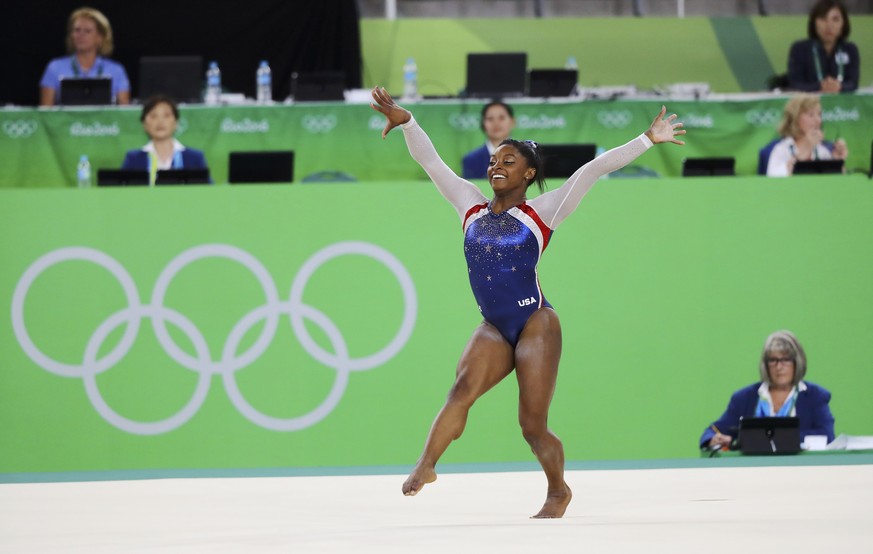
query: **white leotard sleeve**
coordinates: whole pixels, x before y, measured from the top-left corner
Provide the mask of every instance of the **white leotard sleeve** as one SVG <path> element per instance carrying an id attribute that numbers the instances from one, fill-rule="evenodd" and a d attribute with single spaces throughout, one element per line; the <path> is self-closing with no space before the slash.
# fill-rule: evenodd
<path id="1" fill-rule="evenodd" d="M 559 188 L 526 202 L 537 211 L 543 221 L 549 228 L 554 229 L 571 213 L 575 210 L 584 196 L 599 178 L 628 164 L 638 157 L 654 144 L 644 133 L 624 145 L 611 149 L 580 168 Z"/>
<path id="2" fill-rule="evenodd" d="M 410 153 L 426 172 L 439 191 L 454 207 L 462 221 L 470 207 L 488 200 L 474 184 L 456 175 L 448 165 L 440 158 L 427 134 L 423 131 L 413 118 L 401 126 Z"/>

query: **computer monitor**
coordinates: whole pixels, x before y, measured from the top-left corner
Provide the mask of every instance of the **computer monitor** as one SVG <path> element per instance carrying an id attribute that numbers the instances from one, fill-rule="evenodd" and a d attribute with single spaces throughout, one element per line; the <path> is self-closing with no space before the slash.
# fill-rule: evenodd
<path id="1" fill-rule="evenodd" d="M 840 174 L 843 172 L 844 160 L 811 160 L 809 161 L 797 161 L 794 166 L 793 175 L 810 174 Z"/>
<path id="2" fill-rule="evenodd" d="M 489 98 L 520 97 L 525 95 L 527 71 L 527 53 L 471 53 L 467 55 L 466 80 L 465 96 L 475 98 Z"/>
<path id="3" fill-rule="evenodd" d="M 530 69 L 529 76 L 528 96 L 533 97 L 564 97 L 571 96 L 575 92 L 578 81 L 578 69 Z"/>
<path id="4" fill-rule="evenodd" d="M 345 88 L 345 73 L 341 71 L 317 71 L 313 72 L 293 72 L 291 80 L 291 94 L 295 102 L 324 101 L 343 101 Z"/>
<path id="5" fill-rule="evenodd" d="M 709 157 L 705 158 L 686 158 L 683 160 L 682 177 L 716 176 L 731 176 L 735 175 L 735 158 L 731 157 Z"/>
<path id="6" fill-rule="evenodd" d="M 139 101 L 144 101 L 151 96 L 158 94 L 166 95 L 179 103 L 192 103 L 201 102 L 203 85 L 203 58 L 199 56 L 145 56 L 140 58 L 139 75 Z"/>
<path id="7" fill-rule="evenodd" d="M 98 105 L 105 105 L 112 104 L 112 79 L 109 77 L 101 77 L 97 78 L 62 78 L 60 81 L 59 104 L 65 106 Z"/>
<path id="8" fill-rule="evenodd" d="M 97 174 L 97 186 L 136 186 L 149 184 L 149 172 L 145 170 L 109 169 L 98 169 Z"/>
<path id="9" fill-rule="evenodd" d="M 569 144 L 556 144 L 538 145 L 543 157 L 545 178 L 568 178 L 578 169 L 596 157 L 596 145 L 589 143 L 571 143 Z"/>
<path id="10" fill-rule="evenodd" d="M 293 182 L 294 151 L 253 151 L 249 152 L 229 152 L 228 182 L 232 184 L 243 183 L 289 183 Z"/>
<path id="11" fill-rule="evenodd" d="M 157 185 L 181 185 L 210 184 L 210 174 L 208 169 L 170 169 L 168 170 L 158 170 L 155 183 Z"/>
<path id="12" fill-rule="evenodd" d="M 800 445 L 799 418 L 795 417 L 743 417 L 740 421 L 738 435 L 738 448 L 744 454 L 762 454 L 766 455 L 795 454 L 801 450 Z"/>

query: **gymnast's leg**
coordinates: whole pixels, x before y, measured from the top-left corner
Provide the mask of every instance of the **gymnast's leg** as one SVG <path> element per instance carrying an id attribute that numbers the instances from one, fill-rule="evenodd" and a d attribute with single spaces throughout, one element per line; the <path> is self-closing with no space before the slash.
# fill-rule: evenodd
<path id="1" fill-rule="evenodd" d="M 447 401 L 435 419 L 428 435 L 422 455 L 402 487 L 403 494 L 409 496 L 417 494 L 423 486 L 436 480 L 435 465 L 451 441 L 460 437 L 464 429 L 469 409 L 479 397 L 499 382 L 512 371 L 514 364 L 514 355 L 512 347 L 493 325 L 484 321 L 474 332 L 463 353 L 456 370 L 456 379 L 448 395 Z"/>
<path id="2" fill-rule="evenodd" d="M 551 308 L 540 308 L 527 321 L 516 348 L 516 373 L 519 385 L 519 419 L 524 437 L 531 447 L 547 477 L 548 487 L 546 501 L 534 518 L 558 518 L 562 517 L 572 497 L 571 491 L 564 480 L 564 453 L 561 441 L 548 428 L 548 411 L 555 389 L 562 342 L 560 323 L 557 315 Z"/>

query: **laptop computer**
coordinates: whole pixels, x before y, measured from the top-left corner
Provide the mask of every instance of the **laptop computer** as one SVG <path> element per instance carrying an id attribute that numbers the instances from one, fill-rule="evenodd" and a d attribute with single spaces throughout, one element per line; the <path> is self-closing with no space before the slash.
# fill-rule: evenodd
<path id="1" fill-rule="evenodd" d="M 106 169 L 98 169 L 97 174 L 97 186 L 126 186 L 149 185 L 149 174 L 147 170 Z"/>
<path id="2" fill-rule="evenodd" d="M 250 152 L 229 152 L 228 182 L 232 184 L 241 183 L 289 183 L 293 182 L 294 151 L 254 151 Z"/>
<path id="3" fill-rule="evenodd" d="M 293 72 L 291 79 L 291 95 L 295 102 L 320 101 L 343 101 L 345 97 L 345 73 L 341 71 L 317 71 L 313 72 Z"/>
<path id="4" fill-rule="evenodd" d="M 546 179 L 553 178 L 565 178 L 569 177 L 582 166 L 596 157 L 596 145 L 589 143 L 571 143 L 569 144 L 540 144 L 539 148 L 544 158 L 544 171 Z"/>
<path id="5" fill-rule="evenodd" d="M 769 455 L 796 454 L 801 450 L 800 443 L 799 419 L 795 417 L 745 417 L 740 419 L 738 435 L 738 448 L 744 454 L 760 454 Z"/>
<path id="6" fill-rule="evenodd" d="M 170 169 L 168 170 L 158 170 L 155 182 L 156 185 L 178 185 L 201 184 L 210 184 L 210 174 L 208 169 Z"/>
<path id="7" fill-rule="evenodd" d="M 107 105 L 113 103 L 112 92 L 112 79 L 108 77 L 101 77 L 99 78 L 62 78 L 60 81 L 59 104 L 63 106 L 78 106 Z"/>
<path id="8" fill-rule="evenodd" d="M 465 97 L 480 98 L 521 97 L 525 95 L 527 75 L 527 53 L 471 53 L 467 56 Z"/>
<path id="9" fill-rule="evenodd" d="M 809 161 L 797 161 L 794 166 L 793 175 L 807 174 L 840 174 L 843 172 L 844 160 L 811 160 Z"/>
<path id="10" fill-rule="evenodd" d="M 199 56 L 145 56 L 140 58 L 139 73 L 139 98 L 142 102 L 154 94 L 163 94 L 168 96 L 178 103 L 194 103 L 202 101 L 203 78 L 203 58 Z"/>
<path id="11" fill-rule="evenodd" d="M 683 160 L 682 177 L 714 176 L 731 176 L 735 175 L 735 158 L 731 157 L 711 157 L 707 158 L 686 158 Z"/>
<path id="12" fill-rule="evenodd" d="M 578 69 L 530 69 L 529 76 L 528 96 L 533 97 L 566 97 L 570 96 L 575 92 L 578 81 Z"/>

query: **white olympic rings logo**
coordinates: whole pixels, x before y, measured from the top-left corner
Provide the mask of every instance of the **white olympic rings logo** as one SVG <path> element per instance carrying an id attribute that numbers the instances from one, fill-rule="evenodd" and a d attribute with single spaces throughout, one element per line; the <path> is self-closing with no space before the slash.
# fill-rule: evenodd
<path id="1" fill-rule="evenodd" d="M 319 133 L 329 133 L 337 124 L 337 117 L 331 113 L 327 115 L 306 115 L 301 119 L 301 124 L 308 132 L 316 134 Z"/>
<path id="2" fill-rule="evenodd" d="M 450 126 L 456 129 L 464 131 L 469 131 L 479 129 L 480 125 L 480 120 L 478 115 L 469 113 L 452 113 L 448 119 Z"/>
<path id="3" fill-rule="evenodd" d="M 2 127 L 5 134 L 11 138 L 26 138 L 35 133 L 38 128 L 38 123 L 34 120 L 8 120 L 3 122 Z"/>
<path id="4" fill-rule="evenodd" d="M 745 118 L 748 123 L 756 127 L 772 127 L 782 118 L 782 111 L 771 107 L 771 109 L 764 109 L 760 110 L 754 109 L 746 112 Z"/>
<path id="5" fill-rule="evenodd" d="M 295 431 L 311 426 L 324 418 L 337 406 L 348 383 L 349 372 L 368 370 L 384 364 L 399 352 L 411 336 L 417 313 L 417 297 L 411 276 L 399 260 L 387 250 L 370 243 L 350 241 L 330 245 L 315 253 L 304 263 L 291 286 L 289 300 L 280 301 L 275 284 L 264 265 L 248 252 L 227 244 L 205 244 L 188 249 L 171 260 L 158 277 L 149 304 L 142 304 L 134 280 L 118 261 L 101 251 L 86 247 L 66 247 L 47 253 L 30 265 L 17 283 L 12 300 L 12 322 L 15 335 L 26 354 L 43 369 L 61 376 L 82 378 L 88 398 L 101 416 L 112 425 L 129 433 L 147 435 L 161 434 L 175 429 L 187 422 L 199 409 L 205 400 L 213 375 L 220 375 L 229 398 L 242 415 L 259 426 L 276 431 Z M 24 306 L 29 289 L 42 272 L 57 264 L 75 260 L 87 261 L 103 267 L 119 281 L 129 305 L 111 315 L 96 328 L 87 342 L 81 364 L 68 364 L 49 357 L 38 348 L 27 331 L 24 320 Z M 308 280 L 326 262 L 337 257 L 352 254 L 366 256 L 380 262 L 392 272 L 400 284 L 404 299 L 404 312 L 400 328 L 388 344 L 376 353 L 358 358 L 350 357 L 345 339 L 335 324 L 322 312 L 301 301 Z M 185 406 L 174 415 L 160 421 L 142 422 L 125 418 L 109 406 L 97 387 L 96 376 L 116 365 L 131 350 L 143 318 L 150 318 L 156 338 L 164 350 L 175 362 L 199 375 L 194 394 Z M 258 359 L 272 342 L 278 326 L 280 315 L 288 315 L 294 332 L 306 352 L 319 362 L 336 370 L 336 379 L 326 398 L 316 407 L 304 415 L 283 419 L 264 414 L 253 407 L 243 396 L 236 383 L 235 373 Z M 240 263 L 253 274 L 263 289 L 266 303 L 253 309 L 234 325 L 225 342 L 218 360 L 213 360 L 203 334 L 187 317 L 163 304 L 170 281 L 187 265 L 205 258 L 223 258 Z M 178 346 L 167 330 L 168 321 L 184 333 L 193 346 L 197 355 L 192 356 Z M 329 339 L 334 351 L 329 353 L 315 342 L 304 324 L 304 319 L 319 327 Z M 263 330 L 249 349 L 241 353 L 236 353 L 244 336 L 260 321 L 265 321 Z M 116 329 L 123 325 L 127 325 L 117 345 L 102 357 L 98 357 L 105 340 Z"/>
<path id="6" fill-rule="evenodd" d="M 607 128 L 625 128 L 633 121 L 633 114 L 628 110 L 600 110 L 597 114 L 597 121 L 603 126 Z"/>

